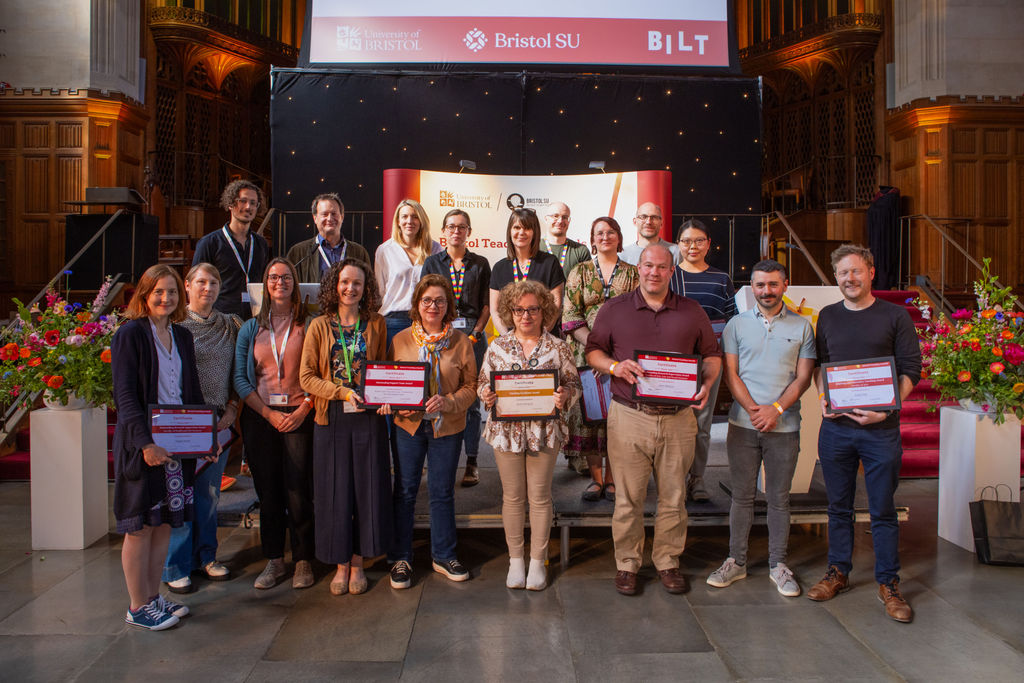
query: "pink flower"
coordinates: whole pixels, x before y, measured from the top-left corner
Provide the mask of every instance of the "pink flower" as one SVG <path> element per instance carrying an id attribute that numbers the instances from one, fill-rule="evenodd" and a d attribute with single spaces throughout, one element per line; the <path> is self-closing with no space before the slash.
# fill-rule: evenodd
<path id="1" fill-rule="evenodd" d="M 964 320 L 969 319 L 973 316 L 970 310 L 964 309 L 959 309 L 953 313 L 951 317 L 957 320 Z"/>
<path id="2" fill-rule="evenodd" d="M 1012 365 L 1016 366 L 1024 362 L 1024 347 L 1015 343 L 1009 343 L 1004 348 L 1004 359 Z"/>

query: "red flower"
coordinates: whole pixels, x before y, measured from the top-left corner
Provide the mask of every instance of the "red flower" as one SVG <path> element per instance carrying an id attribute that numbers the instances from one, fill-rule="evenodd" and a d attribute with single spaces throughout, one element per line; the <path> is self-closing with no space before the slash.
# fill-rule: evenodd
<path id="1" fill-rule="evenodd" d="M 1006 344 L 1004 351 L 1004 359 L 1014 366 L 1021 364 L 1024 360 L 1024 347 L 1015 343 Z"/>
<path id="2" fill-rule="evenodd" d="M 992 354 L 997 357 L 999 357 L 1003 356 L 1003 350 L 997 346 L 992 348 Z"/>
<path id="3" fill-rule="evenodd" d="M 105 363 L 111 363 L 111 351 L 108 347 L 101 352 L 100 356 L 100 360 Z"/>
<path id="4" fill-rule="evenodd" d="M 28 362 L 28 366 L 31 367 L 35 367 L 40 365 L 42 361 L 40 357 L 33 357 L 35 358 L 31 358 Z"/>
<path id="5" fill-rule="evenodd" d="M 5 361 L 13 361 L 18 359 L 20 355 L 20 351 L 18 345 L 12 342 L 5 345 L 0 349 L 0 360 Z"/>
<path id="6" fill-rule="evenodd" d="M 52 346 L 56 346 L 60 341 L 60 332 L 57 330 L 49 330 L 44 335 L 44 340 L 47 345 Z"/>
<path id="7" fill-rule="evenodd" d="M 22 347 L 20 350 L 20 357 L 23 359 L 29 358 L 31 355 L 31 350 L 27 347 Z"/>
<path id="8" fill-rule="evenodd" d="M 64 381 L 64 377 L 59 375 L 55 376 L 51 376 L 46 382 L 47 386 L 54 389 L 61 387 Z"/>
<path id="9" fill-rule="evenodd" d="M 965 370 L 958 373 L 957 377 L 958 381 L 962 382 L 966 382 L 970 381 L 971 377 L 971 372 Z"/>
<path id="10" fill-rule="evenodd" d="M 992 373 L 997 375 L 1002 373 L 1005 369 L 1005 367 L 1002 363 L 998 362 L 994 362 L 988 367 Z"/>

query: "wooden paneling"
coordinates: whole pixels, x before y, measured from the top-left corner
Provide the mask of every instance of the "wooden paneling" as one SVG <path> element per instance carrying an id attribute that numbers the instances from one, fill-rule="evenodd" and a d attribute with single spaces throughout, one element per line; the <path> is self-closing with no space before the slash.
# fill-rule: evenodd
<path id="1" fill-rule="evenodd" d="M 30 149 L 48 148 L 50 145 L 50 123 L 27 123 L 23 125 L 23 147 Z"/>
<path id="2" fill-rule="evenodd" d="M 84 199 L 82 171 L 82 156 L 62 156 L 57 158 L 58 170 L 58 192 L 57 201 L 63 203 L 71 201 L 80 201 Z"/>
<path id="3" fill-rule="evenodd" d="M 57 124 L 57 147 L 66 149 L 69 148 L 78 148 L 82 147 L 82 131 L 83 125 L 79 122 L 73 122 L 69 123 L 63 122 Z"/>
<path id="4" fill-rule="evenodd" d="M 15 146 L 15 123 L 0 123 L 0 149 L 13 149 Z"/>
<path id="5" fill-rule="evenodd" d="M 987 129 L 983 131 L 983 138 L 984 142 L 983 149 L 983 153 L 989 155 L 995 154 L 1002 155 L 1007 154 L 1008 150 L 1009 131 L 1006 129 Z"/>
<path id="6" fill-rule="evenodd" d="M 51 186 L 49 174 L 50 156 L 27 156 L 22 159 L 24 186 L 23 203 L 25 213 L 47 214 L 51 211 L 49 190 Z"/>
<path id="7" fill-rule="evenodd" d="M 976 181 L 976 161 L 954 161 L 952 165 L 952 211 L 951 216 L 973 216 L 975 211 Z"/>
<path id="8" fill-rule="evenodd" d="M 985 161 L 983 165 L 982 208 L 981 215 L 985 218 L 1008 218 L 1008 173 L 1009 163 L 1004 161 Z"/>
<path id="9" fill-rule="evenodd" d="M 952 136 L 952 152 L 955 154 L 975 154 L 977 146 L 977 135 L 975 129 L 954 129 Z"/>

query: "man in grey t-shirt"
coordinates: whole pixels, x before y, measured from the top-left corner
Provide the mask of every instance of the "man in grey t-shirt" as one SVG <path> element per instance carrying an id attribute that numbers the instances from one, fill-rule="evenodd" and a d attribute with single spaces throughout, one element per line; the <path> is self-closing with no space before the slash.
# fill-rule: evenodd
<path id="1" fill-rule="evenodd" d="M 725 376 L 734 399 L 729 417 L 727 449 L 732 485 L 732 501 L 730 509 L 730 557 L 706 579 L 709 585 L 721 588 L 746 577 L 747 546 L 752 520 L 756 482 L 760 468 L 764 464 L 769 536 L 769 577 L 781 594 L 792 597 L 800 595 L 801 587 L 785 563 L 790 525 L 789 492 L 797 461 L 800 438 L 800 398 L 811 382 L 816 356 L 814 334 L 808 320 L 786 309 L 782 297 L 789 284 L 784 266 L 773 260 L 763 260 L 754 265 L 751 275 L 751 285 L 756 301 L 755 307 L 731 319 L 723 332 L 722 345 L 725 356 Z"/>
<path id="2" fill-rule="evenodd" d="M 678 246 L 674 243 L 661 239 L 660 234 L 664 220 L 660 206 L 652 202 L 645 202 L 640 205 L 633 220 L 638 235 L 636 243 L 625 247 L 620 254 L 621 260 L 634 265 L 639 265 L 640 255 L 648 245 L 660 244 L 666 248 L 672 255 L 674 266 L 680 262 L 681 256 Z"/>

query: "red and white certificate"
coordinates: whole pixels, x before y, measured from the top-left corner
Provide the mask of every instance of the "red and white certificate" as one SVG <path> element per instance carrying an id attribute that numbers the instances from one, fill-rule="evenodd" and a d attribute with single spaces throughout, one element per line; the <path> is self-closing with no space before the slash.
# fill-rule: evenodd
<path id="1" fill-rule="evenodd" d="M 428 375 L 431 364 L 422 362 L 366 361 L 364 365 L 363 380 L 363 396 L 366 408 L 375 408 L 387 404 L 395 409 L 414 410 L 424 408 L 428 395 Z"/>
<path id="2" fill-rule="evenodd" d="M 634 395 L 638 402 L 686 405 L 698 403 L 694 398 L 701 388 L 700 375 L 701 356 L 669 352 L 636 350 L 634 359 L 644 371 L 644 377 L 639 377 L 634 387 Z"/>
<path id="3" fill-rule="evenodd" d="M 859 409 L 876 411 L 895 410 L 900 409 L 900 401 L 894 357 L 882 357 L 849 362 L 824 363 L 821 367 L 824 378 L 823 387 L 829 411 L 833 413 L 844 413 Z"/>
<path id="4" fill-rule="evenodd" d="M 194 458 L 216 453 L 215 429 L 217 420 L 216 410 L 213 406 L 201 405 L 149 405 L 151 433 L 155 444 L 164 448 L 175 458 Z"/>

